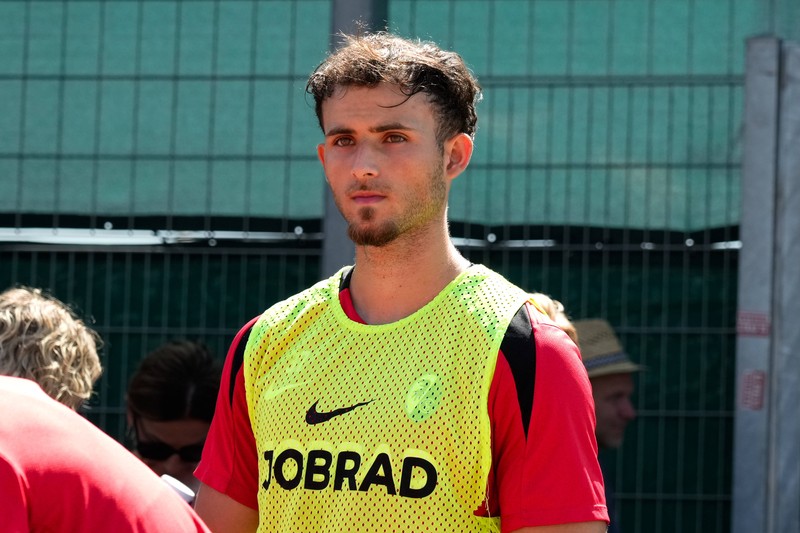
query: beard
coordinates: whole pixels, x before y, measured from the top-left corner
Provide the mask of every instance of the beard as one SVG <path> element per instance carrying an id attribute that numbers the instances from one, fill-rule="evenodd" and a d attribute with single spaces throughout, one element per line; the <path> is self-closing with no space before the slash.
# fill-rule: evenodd
<path id="1" fill-rule="evenodd" d="M 353 222 L 348 223 L 347 233 L 349 238 L 357 245 L 381 247 L 395 240 L 401 232 L 398 224 L 394 221 L 387 221 L 376 227 L 365 227 Z M 364 207 L 358 211 L 359 222 L 369 222 L 374 219 L 375 211 L 372 207 Z"/>
<path id="2" fill-rule="evenodd" d="M 395 218 L 379 223 L 370 224 L 376 216 L 376 210 L 368 206 L 359 209 L 356 221 L 348 220 L 347 232 L 349 237 L 356 245 L 382 247 L 392 242 L 409 231 L 420 227 L 435 217 L 445 206 L 447 191 L 444 175 L 443 165 L 439 163 L 428 170 L 428 188 L 421 194 L 408 194 L 405 199 L 408 206 L 408 210 Z"/>

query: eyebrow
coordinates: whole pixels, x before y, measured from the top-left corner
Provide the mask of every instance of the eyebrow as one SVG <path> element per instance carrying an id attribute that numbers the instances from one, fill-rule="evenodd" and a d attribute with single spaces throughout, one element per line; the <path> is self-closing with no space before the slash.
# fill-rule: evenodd
<path id="1" fill-rule="evenodd" d="M 398 122 L 393 122 L 369 128 L 368 131 L 372 133 L 380 133 L 393 130 L 408 131 L 415 130 L 411 127 Z M 345 134 L 351 134 L 355 133 L 355 129 L 344 127 L 334 127 L 325 133 L 326 137 Z"/>

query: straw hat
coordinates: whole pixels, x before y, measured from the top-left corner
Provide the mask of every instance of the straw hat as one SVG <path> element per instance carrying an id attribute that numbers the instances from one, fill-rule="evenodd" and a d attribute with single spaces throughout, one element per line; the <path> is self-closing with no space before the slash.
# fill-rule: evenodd
<path id="1" fill-rule="evenodd" d="M 573 325 L 577 331 L 580 350 L 584 364 L 590 378 L 608 375 L 636 372 L 644 368 L 632 362 L 624 351 L 610 324 L 606 320 L 600 319 L 573 320 Z"/>

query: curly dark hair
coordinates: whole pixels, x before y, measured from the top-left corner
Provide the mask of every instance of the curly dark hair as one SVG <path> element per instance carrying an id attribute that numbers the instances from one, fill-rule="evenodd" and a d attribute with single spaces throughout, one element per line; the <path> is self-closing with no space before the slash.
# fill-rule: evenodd
<path id="1" fill-rule="evenodd" d="M 127 392 L 127 406 L 133 415 L 150 420 L 161 421 L 179 420 L 188 418 L 210 422 L 214 413 L 221 375 L 221 366 L 203 343 L 180 340 L 175 340 L 158 347 L 143 359 L 131 380 Z"/>
<path id="2" fill-rule="evenodd" d="M 359 35 L 343 35 L 344 44 L 317 67 L 307 82 L 306 91 L 314 97 L 316 114 L 321 128 L 323 127 L 322 104 L 337 88 L 350 86 L 373 87 L 383 82 L 398 86 L 408 98 L 418 93 L 424 93 L 437 110 L 438 120 L 436 138 L 441 146 L 446 140 L 459 133 L 465 133 L 473 137 L 476 130 L 477 116 L 475 107 L 481 98 L 481 89 L 475 77 L 457 53 L 443 50 L 433 43 L 417 40 L 409 40 L 384 32 Z"/>

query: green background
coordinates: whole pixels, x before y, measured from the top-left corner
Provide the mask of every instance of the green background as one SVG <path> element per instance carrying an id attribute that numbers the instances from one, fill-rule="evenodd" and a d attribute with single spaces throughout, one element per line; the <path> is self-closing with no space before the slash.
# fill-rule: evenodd
<path id="1" fill-rule="evenodd" d="M 558 297 L 573 318 L 603 316 L 613 324 L 632 358 L 648 367 L 638 377 L 634 401 L 640 413 L 620 450 L 603 455 L 616 479 L 620 517 L 626 532 L 722 532 L 729 531 L 738 248 L 719 245 L 738 240 L 745 38 L 766 32 L 797 40 L 800 32 L 800 4 L 792 1 L 726 0 L 393 0 L 388 3 L 389 26 L 400 34 L 430 39 L 460 52 L 485 87 L 473 163 L 454 185 L 450 206 L 453 237 L 475 239 L 461 250 L 472 260 L 488 264 L 520 285 Z M 0 228 L 95 229 L 230 231 L 290 231 L 299 224 L 310 235 L 322 226 L 324 181 L 313 150 L 321 135 L 304 87 L 307 75 L 323 58 L 329 42 L 331 3 L 323 0 L 216 1 L 124 0 L 0 1 Z M 88 417 L 118 439 L 124 436 L 124 392 L 131 373 L 145 353 L 172 338 L 201 339 L 221 358 L 239 326 L 271 304 L 320 279 L 320 241 L 300 237 L 275 244 L 200 239 L 193 243 L 151 246 L 87 246 L 0 242 L 0 287 L 21 284 L 44 287 L 76 308 L 103 335 L 103 372 Z M 515 246 L 524 239 L 550 240 L 550 247 Z"/>

